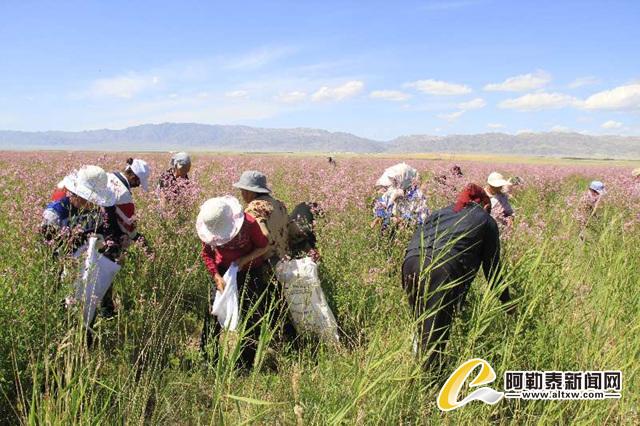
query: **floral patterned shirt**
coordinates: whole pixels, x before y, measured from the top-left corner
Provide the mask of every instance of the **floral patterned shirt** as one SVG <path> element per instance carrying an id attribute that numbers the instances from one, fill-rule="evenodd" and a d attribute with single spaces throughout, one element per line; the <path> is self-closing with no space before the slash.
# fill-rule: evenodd
<path id="1" fill-rule="evenodd" d="M 269 232 L 268 236 L 270 249 L 265 255 L 265 260 L 275 256 L 282 258 L 288 254 L 289 241 L 288 236 L 289 231 L 288 229 L 289 219 L 286 207 L 283 203 L 267 194 L 259 196 L 247 205 L 245 212 L 253 216 L 259 224 L 264 224 Z"/>
<path id="2" fill-rule="evenodd" d="M 402 191 L 398 189 L 391 189 L 374 201 L 373 212 L 375 217 L 383 219 L 383 226 L 388 225 L 392 217 L 400 218 L 409 221 L 414 221 L 419 224 L 423 223 L 430 213 L 424 193 L 418 187 L 412 187 L 406 191 L 406 194 Z"/>
<path id="3" fill-rule="evenodd" d="M 491 205 L 491 216 L 499 223 L 497 224 L 508 225 L 511 219 L 508 219 L 514 215 L 514 211 L 512 207 L 509 202 L 509 198 L 507 194 L 499 193 L 494 195 L 490 195 Z"/>

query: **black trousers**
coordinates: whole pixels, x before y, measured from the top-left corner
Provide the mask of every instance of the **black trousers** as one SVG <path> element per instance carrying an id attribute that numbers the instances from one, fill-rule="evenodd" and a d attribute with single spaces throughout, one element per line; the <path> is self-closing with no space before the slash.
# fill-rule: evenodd
<path id="1" fill-rule="evenodd" d="M 403 279 L 403 287 L 408 297 L 415 319 L 419 320 L 417 338 L 418 354 L 427 354 L 424 367 L 442 363 L 443 359 L 442 355 L 448 339 L 451 325 L 456 311 L 461 308 L 469 287 L 469 280 L 461 280 L 462 275 L 454 261 L 444 262 L 439 261 L 435 267 L 421 276 L 421 272 L 431 266 L 432 259 L 427 256 L 421 266 L 420 256 L 413 256 L 405 259 L 402 269 Z"/>
<path id="2" fill-rule="evenodd" d="M 295 328 L 289 319 L 286 305 L 280 285 L 273 278 L 272 268 L 267 264 L 261 267 L 239 272 L 237 276 L 240 308 L 240 324 L 246 321 L 244 338 L 240 352 L 239 366 L 252 369 L 257 351 L 263 321 L 268 321 L 269 328 L 280 327 L 276 332 L 276 336 L 292 341 L 296 338 Z M 211 342 L 215 361 L 219 353 L 218 342 L 222 329 L 217 319 L 209 312 L 215 297 L 216 290 L 213 286 L 210 295 L 210 303 L 204 315 L 204 324 L 200 342 L 201 349 L 206 356 L 207 345 Z M 221 275 L 226 271 L 220 271 Z"/>

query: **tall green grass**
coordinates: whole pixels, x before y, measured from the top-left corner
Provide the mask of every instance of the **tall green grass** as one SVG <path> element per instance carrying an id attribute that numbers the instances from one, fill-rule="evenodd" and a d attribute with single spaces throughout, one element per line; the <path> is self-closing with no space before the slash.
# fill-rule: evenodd
<path id="1" fill-rule="evenodd" d="M 14 237 L 0 239 L 0 417 L 6 424 L 528 424 L 639 424 L 640 296 L 640 266 L 638 262 L 639 230 L 623 231 L 624 218 L 631 213 L 608 204 L 583 242 L 562 198 L 579 186 L 568 180 L 555 195 L 526 190 L 518 196 L 520 219 L 531 223 L 543 219 L 545 226 L 515 233 L 504 243 L 505 278 L 517 302 L 517 314 L 508 316 L 480 274 L 472 286 L 465 308 L 454 323 L 444 371 L 423 371 L 412 353 L 412 337 L 415 326 L 399 278 L 408 232 L 392 245 L 369 229 L 369 212 L 353 210 L 336 217 L 329 211 L 317 231 L 323 258 L 320 270 L 324 287 L 344 335 L 342 347 L 335 348 L 309 342 L 297 349 L 287 346 L 264 352 L 259 367 L 247 373 L 233 368 L 237 339 L 230 339 L 224 356 L 214 363 L 205 362 L 197 345 L 210 282 L 199 258 L 199 246 L 188 213 L 181 224 L 167 223 L 150 210 L 142 225 L 148 239 L 155 244 L 155 259 L 149 260 L 139 248 L 132 249 L 114 285 L 119 314 L 114 320 L 98 320 L 96 346 L 88 351 L 76 313 L 64 311 L 59 305 L 71 285 L 71 278 L 58 280 L 59 263 L 32 237 L 23 238 L 27 250 L 17 251 Z M 504 370 L 623 370 L 623 388 L 621 400 L 548 402 L 504 400 L 493 407 L 476 402 L 444 415 L 436 408 L 436 396 L 448 374 L 472 356 L 487 359 L 499 375 L 494 387 L 500 389 Z M 24 232 L 0 212 L 0 225 L 5 236 L 19 236 Z M 270 330 L 264 329 L 261 343 L 265 349 L 271 342 Z"/>

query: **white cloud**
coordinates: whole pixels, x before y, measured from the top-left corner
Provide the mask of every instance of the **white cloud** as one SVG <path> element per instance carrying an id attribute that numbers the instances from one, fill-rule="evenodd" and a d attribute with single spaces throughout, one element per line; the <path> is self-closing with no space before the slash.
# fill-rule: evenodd
<path id="1" fill-rule="evenodd" d="M 107 97 L 128 99 L 133 98 L 136 94 L 158 85 L 160 81 L 159 77 L 155 76 L 148 76 L 132 73 L 125 76 L 121 76 L 110 78 L 97 79 L 91 84 L 87 93 L 91 97 Z"/>
<path id="2" fill-rule="evenodd" d="M 458 104 L 458 106 L 461 110 L 465 110 L 465 111 L 469 110 L 480 109 L 486 106 L 486 102 L 481 98 L 475 98 L 475 99 L 465 102 Z"/>
<path id="3" fill-rule="evenodd" d="M 463 115 L 465 111 L 458 111 L 447 114 L 441 114 L 437 115 L 438 118 L 446 120 L 450 122 L 456 121 L 459 118 Z"/>
<path id="4" fill-rule="evenodd" d="M 581 77 L 577 78 L 571 82 L 568 86 L 568 87 L 572 89 L 590 85 L 592 85 L 600 83 L 599 79 L 593 76 L 584 76 L 586 77 Z"/>
<path id="5" fill-rule="evenodd" d="M 411 95 L 400 91 L 394 90 L 379 90 L 375 91 L 372 91 L 369 95 L 370 98 L 375 99 L 379 99 L 391 101 L 405 101 L 409 99 Z"/>
<path id="6" fill-rule="evenodd" d="M 581 107 L 588 110 L 640 110 L 640 83 L 636 84 L 631 84 L 617 87 L 613 89 L 596 93 L 587 98 L 584 102 L 581 103 Z"/>
<path id="7" fill-rule="evenodd" d="M 550 130 L 551 132 L 558 133 L 568 133 L 574 131 L 568 127 L 559 125 L 554 125 Z"/>
<path id="8" fill-rule="evenodd" d="M 279 102 L 286 103 L 290 104 L 297 103 L 304 101 L 307 97 L 307 93 L 300 91 L 292 91 L 290 92 L 280 93 L 279 95 L 275 96 L 275 100 Z"/>
<path id="9" fill-rule="evenodd" d="M 312 95 L 312 99 L 314 102 L 329 101 L 341 101 L 352 97 L 360 93 L 364 87 L 364 83 L 361 81 L 354 80 L 335 87 L 323 86 Z"/>
<path id="10" fill-rule="evenodd" d="M 601 125 L 602 128 L 607 129 L 618 129 L 622 127 L 623 125 L 623 123 L 616 121 L 612 120 L 608 120 Z"/>
<path id="11" fill-rule="evenodd" d="M 546 109 L 556 109 L 574 105 L 578 102 L 576 98 L 560 93 L 547 93 L 543 92 L 539 93 L 528 94 L 517 98 L 504 100 L 505 101 L 500 102 L 499 107 L 505 109 L 514 109 L 524 111 L 532 111 Z"/>
<path id="12" fill-rule="evenodd" d="M 290 54 L 295 50 L 290 47 L 263 47 L 263 48 L 250 52 L 238 57 L 225 60 L 224 68 L 241 71 L 259 69 L 281 58 Z"/>
<path id="13" fill-rule="evenodd" d="M 246 99 L 248 96 L 248 92 L 244 90 L 236 90 L 234 91 L 230 91 L 225 93 L 225 97 L 235 99 Z"/>
<path id="14" fill-rule="evenodd" d="M 521 129 L 517 131 L 516 130 L 516 135 L 519 135 L 533 133 L 535 132 L 531 129 Z"/>
<path id="15" fill-rule="evenodd" d="M 484 85 L 484 91 L 496 91 L 519 92 L 527 91 L 541 88 L 547 85 L 551 80 L 551 75 L 543 70 L 539 70 L 534 73 L 530 73 L 511 77 L 500 83 L 495 83 Z"/>
<path id="16" fill-rule="evenodd" d="M 487 127 L 493 129 L 498 129 L 505 128 L 505 125 L 500 123 L 489 123 L 488 122 Z"/>
<path id="17" fill-rule="evenodd" d="M 430 79 L 425 80 L 420 80 L 403 84 L 403 87 L 410 88 L 414 88 L 424 93 L 432 95 L 440 95 L 444 96 L 461 95 L 467 94 L 472 92 L 472 89 L 468 86 L 461 84 L 452 83 Z"/>

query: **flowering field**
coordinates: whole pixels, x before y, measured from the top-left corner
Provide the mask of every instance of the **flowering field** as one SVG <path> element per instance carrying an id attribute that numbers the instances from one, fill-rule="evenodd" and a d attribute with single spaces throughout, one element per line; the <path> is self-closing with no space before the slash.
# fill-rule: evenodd
<path id="1" fill-rule="evenodd" d="M 130 249 L 114 285 L 118 317 L 97 322 L 98 345 L 87 351 L 77 320 L 59 306 L 72 282 L 58 282 L 60 264 L 38 235 L 42 209 L 58 181 L 73 168 L 94 163 L 110 171 L 123 168 L 126 155 L 87 153 L 4 153 L 0 156 L 0 422 L 58 424 L 142 423 L 159 424 L 432 424 L 487 424 L 640 424 L 640 350 L 640 182 L 632 180 L 629 167 L 579 164 L 519 164 L 459 161 L 464 177 L 438 184 L 434 178 L 448 171 L 451 161 L 406 160 L 422 174 L 432 210 L 446 206 L 467 181 L 482 184 L 492 169 L 524 179 L 511 198 L 517 214 L 513 228 L 502 237 L 506 279 L 518 301 L 516 315 L 507 315 L 480 276 L 474 284 L 466 307 L 455 323 L 448 349 L 450 361 L 445 373 L 423 372 L 412 357 L 411 340 L 413 329 L 408 304 L 400 284 L 400 269 L 409 233 L 401 234 L 393 245 L 370 229 L 373 184 L 384 169 L 398 160 L 366 157 L 338 158 L 335 168 L 323 157 L 235 155 L 196 155 L 190 177 L 197 183 L 180 209 L 158 203 L 156 193 L 135 191 L 138 225 L 153 249 L 149 253 L 136 246 Z M 199 257 L 200 244 L 193 226 L 199 205 L 207 198 L 234 192 L 231 184 L 248 168 L 264 171 L 276 196 L 291 207 L 302 201 L 318 201 L 325 213 L 318 223 L 321 278 L 344 337 L 339 349 L 308 344 L 296 349 L 287 347 L 265 352 L 260 368 L 242 375 L 222 363 L 206 364 L 197 345 L 211 282 Z M 487 359 L 499 375 L 494 387 L 502 387 L 501 371 L 510 370 L 622 370 L 624 379 L 621 400 L 543 402 L 506 400 L 492 407 L 476 402 L 444 415 L 436 406 L 436 396 L 448 373 L 463 361 L 476 357 Z M 578 200 L 592 179 L 604 180 L 608 191 L 601 210 L 580 239 Z M 168 166 L 168 154 L 143 154 L 153 167 L 153 180 Z"/>

